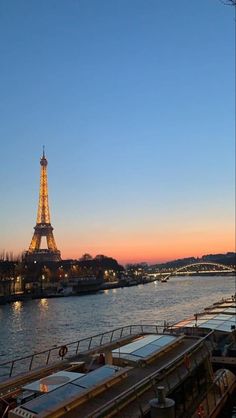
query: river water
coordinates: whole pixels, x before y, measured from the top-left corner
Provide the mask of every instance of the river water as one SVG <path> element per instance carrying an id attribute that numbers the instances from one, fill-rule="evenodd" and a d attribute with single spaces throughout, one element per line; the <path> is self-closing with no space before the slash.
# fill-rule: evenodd
<path id="1" fill-rule="evenodd" d="M 228 297 L 235 293 L 235 276 L 197 276 L 193 277 L 183 276 L 170 279 L 167 283 L 153 282 L 148 284 L 111 290 L 91 295 L 67 297 L 63 298 L 34 300 L 22 302 L 17 302 L 6 305 L 0 306 L 0 363 L 4 361 L 49 348 L 56 344 L 61 344 L 72 341 L 120 326 L 132 324 L 154 324 L 160 320 L 172 322 L 188 317 L 224 297 Z"/>

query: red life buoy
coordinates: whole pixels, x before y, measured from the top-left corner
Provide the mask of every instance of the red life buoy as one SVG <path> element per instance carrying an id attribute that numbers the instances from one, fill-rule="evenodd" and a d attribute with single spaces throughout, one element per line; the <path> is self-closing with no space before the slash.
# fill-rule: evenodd
<path id="1" fill-rule="evenodd" d="M 63 358 L 67 353 L 68 351 L 68 349 L 66 345 L 62 346 L 61 346 L 59 350 L 59 356 Z"/>

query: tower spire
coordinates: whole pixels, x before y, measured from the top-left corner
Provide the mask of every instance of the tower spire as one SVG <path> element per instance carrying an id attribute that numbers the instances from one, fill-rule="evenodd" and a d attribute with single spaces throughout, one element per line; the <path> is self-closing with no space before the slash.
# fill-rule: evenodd
<path id="1" fill-rule="evenodd" d="M 48 198 L 48 191 L 47 168 L 48 163 L 45 154 L 45 148 L 43 145 L 43 155 L 40 160 L 41 169 L 40 176 L 40 186 L 38 208 L 36 226 L 34 227 L 35 231 L 30 244 L 29 249 L 26 253 L 26 261 L 59 261 L 61 258 L 60 253 L 57 249 L 56 243 L 53 234 L 53 227 L 51 226 L 50 217 L 49 205 Z M 44 235 L 46 237 L 47 245 L 48 249 L 40 249 L 41 240 Z"/>

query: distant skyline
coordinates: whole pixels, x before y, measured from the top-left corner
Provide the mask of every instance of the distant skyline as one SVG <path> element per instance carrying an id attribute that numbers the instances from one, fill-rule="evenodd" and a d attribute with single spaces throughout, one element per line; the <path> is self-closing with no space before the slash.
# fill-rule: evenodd
<path id="1" fill-rule="evenodd" d="M 1 55 L 0 78 L 1 197 L 0 216 L 0 250 L 12 251 L 16 254 L 28 249 L 36 221 L 39 188 L 40 160 L 44 144 L 48 163 L 49 203 L 56 242 L 63 258 L 79 258 L 85 252 L 95 255 L 104 254 L 115 258 L 121 263 L 141 261 L 158 262 L 191 256 L 235 251 L 235 22 L 234 9 L 223 5 L 219 0 L 177 1 L 168 2 L 161 0 L 99 0 L 54 0 L 37 2 L 10 0 L 0 4 L 0 41 Z"/>

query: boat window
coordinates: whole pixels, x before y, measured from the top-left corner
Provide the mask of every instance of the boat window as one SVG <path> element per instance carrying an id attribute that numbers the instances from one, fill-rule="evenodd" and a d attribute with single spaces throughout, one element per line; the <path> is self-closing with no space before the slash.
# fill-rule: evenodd
<path id="1" fill-rule="evenodd" d="M 176 337 L 170 336 L 162 336 L 158 342 L 158 346 L 159 345 L 162 347 L 168 344 L 172 341 L 176 339 Z M 153 344 L 155 343 L 154 341 Z"/>
<path id="2" fill-rule="evenodd" d="M 118 349 L 112 351 L 114 357 L 123 359 L 127 360 L 136 361 L 140 358 L 142 359 L 160 351 L 163 347 L 176 340 L 175 336 L 159 334 L 158 336 L 152 335 L 147 336 L 143 338 L 143 340 L 134 341 L 134 342 L 123 346 Z M 140 344 L 135 344 L 137 342 Z"/>
<path id="3" fill-rule="evenodd" d="M 146 336 L 138 339 L 117 349 L 113 350 L 114 354 L 116 351 L 117 353 L 121 352 L 129 354 L 130 353 L 148 344 L 149 343 L 159 339 L 163 335 L 148 335 Z"/>
<path id="4" fill-rule="evenodd" d="M 121 368 L 114 366 L 103 366 L 98 369 L 91 372 L 84 376 L 73 381 L 73 384 L 84 388 L 88 388 L 99 383 L 115 374 Z"/>
<path id="5" fill-rule="evenodd" d="M 72 397 L 81 393 L 84 389 L 77 386 L 73 385 L 70 383 L 67 384 L 49 393 L 43 395 L 31 401 L 27 402 L 22 408 L 33 413 L 38 414 L 42 412 L 44 412 L 56 406 L 63 400 L 69 397 L 71 398 Z"/>
<path id="6" fill-rule="evenodd" d="M 204 326 L 205 326 L 209 328 L 214 328 L 214 329 L 219 325 L 219 321 L 207 321 L 203 324 L 201 325 Z"/>
<path id="7" fill-rule="evenodd" d="M 220 320 L 223 321 L 221 320 L 225 321 L 230 318 L 232 318 L 228 316 L 230 315 L 225 314 L 221 314 L 219 316 L 218 314 L 215 318 L 216 320 Z"/>
<path id="8" fill-rule="evenodd" d="M 223 311 L 225 312 L 232 313 L 236 314 L 236 308 L 229 307 L 231 308 L 227 308 L 227 309 Z"/>
<path id="9" fill-rule="evenodd" d="M 25 384 L 22 388 L 25 390 L 29 390 L 35 392 L 50 392 L 55 389 L 64 385 L 80 377 L 84 376 L 84 374 L 82 373 L 64 371 L 60 371 L 60 372 L 55 373 L 26 385 Z"/>
<path id="10" fill-rule="evenodd" d="M 137 356 L 143 358 L 147 357 L 148 356 L 155 352 L 156 352 L 161 348 L 153 344 L 148 344 L 143 347 L 133 352 L 132 351 L 132 355 Z"/>
<path id="11" fill-rule="evenodd" d="M 231 331 L 231 325 L 232 324 L 225 322 L 221 324 L 217 327 L 217 330 L 224 331 Z"/>

